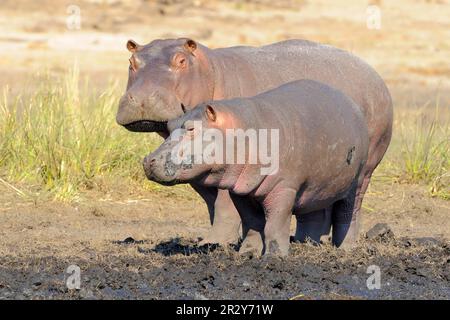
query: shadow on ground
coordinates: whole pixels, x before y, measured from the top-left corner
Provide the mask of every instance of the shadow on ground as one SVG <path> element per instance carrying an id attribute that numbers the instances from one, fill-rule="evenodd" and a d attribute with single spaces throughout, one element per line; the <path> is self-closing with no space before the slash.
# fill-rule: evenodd
<path id="1" fill-rule="evenodd" d="M 153 252 L 158 253 L 166 257 L 180 254 L 185 256 L 189 256 L 197 254 L 209 254 L 213 252 L 220 247 L 218 244 L 211 244 L 199 246 L 197 242 L 189 241 L 179 238 L 174 238 L 170 240 L 158 243 L 154 248 L 146 249 L 138 246 L 138 251 L 141 253 L 147 253 Z"/>

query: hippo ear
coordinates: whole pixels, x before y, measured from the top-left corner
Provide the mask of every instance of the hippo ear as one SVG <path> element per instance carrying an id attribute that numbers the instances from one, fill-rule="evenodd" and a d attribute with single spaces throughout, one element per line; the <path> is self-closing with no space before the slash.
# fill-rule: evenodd
<path id="1" fill-rule="evenodd" d="M 132 53 L 133 53 L 139 50 L 141 47 L 138 43 L 133 40 L 129 39 L 131 40 L 128 40 L 127 45 L 127 49 Z"/>
<path id="2" fill-rule="evenodd" d="M 216 113 L 215 109 L 210 105 L 207 105 L 206 108 L 205 112 L 206 116 L 209 120 L 213 122 L 216 121 L 217 116 Z"/>
<path id="3" fill-rule="evenodd" d="M 191 39 L 187 39 L 185 45 L 184 43 L 184 48 L 191 53 L 193 53 L 197 48 L 197 43 L 193 40 Z"/>

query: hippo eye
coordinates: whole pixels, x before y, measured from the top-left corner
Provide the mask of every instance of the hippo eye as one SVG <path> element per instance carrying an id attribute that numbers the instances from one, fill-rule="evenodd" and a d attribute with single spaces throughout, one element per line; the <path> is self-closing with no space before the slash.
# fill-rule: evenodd
<path id="1" fill-rule="evenodd" d="M 186 131 L 189 136 L 193 136 L 195 132 L 194 131 L 194 127 L 190 127 L 186 128 Z"/>

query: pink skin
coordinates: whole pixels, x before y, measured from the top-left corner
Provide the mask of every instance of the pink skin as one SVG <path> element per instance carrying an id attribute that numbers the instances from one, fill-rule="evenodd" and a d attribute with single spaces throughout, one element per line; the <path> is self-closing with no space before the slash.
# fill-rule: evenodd
<path id="1" fill-rule="evenodd" d="M 389 144 L 392 131 L 392 104 L 389 92 L 383 81 L 373 69 L 360 59 L 342 50 L 303 40 L 291 40 L 260 47 L 238 47 L 210 49 L 190 39 L 154 40 L 146 45 L 140 45 L 130 40 L 126 46 L 131 53 L 128 88 L 121 100 L 117 116 L 117 122 L 132 131 L 158 132 L 162 137 L 167 137 L 166 121 L 174 119 L 202 102 L 239 97 L 249 97 L 292 81 L 302 79 L 311 79 L 325 83 L 340 90 L 356 102 L 363 112 L 369 131 L 370 140 L 368 161 L 363 169 L 363 175 L 357 185 L 352 227 L 345 240 L 350 246 L 358 236 L 358 219 L 362 201 L 373 171 L 381 160 Z M 213 229 L 202 243 L 227 243 L 236 241 L 239 235 L 239 226 L 241 222 L 238 211 L 226 190 L 197 185 L 193 182 L 192 187 L 203 197 L 207 204 Z M 320 235 L 329 233 L 332 221 L 332 208 L 327 208 L 314 218 L 298 216 L 296 239 L 303 240 L 308 237 L 318 240 Z M 283 113 L 280 108 L 276 113 Z"/>
<path id="2" fill-rule="evenodd" d="M 356 104 L 340 92 L 319 82 L 302 80 L 290 83 L 251 98 L 216 101 L 201 105 L 177 119 L 169 122 L 170 137 L 156 150 L 144 159 L 144 169 L 148 178 L 163 184 L 194 182 L 199 185 L 228 190 L 241 216 L 242 221 L 248 226 L 247 237 L 264 243 L 259 252 L 281 255 L 287 255 L 289 247 L 289 228 L 291 215 L 321 215 L 322 210 L 333 208 L 335 222 L 340 226 L 333 235 L 333 244 L 340 246 L 350 230 L 357 182 L 361 180 L 361 172 L 366 162 L 369 139 L 363 116 Z M 251 129 L 279 129 L 279 170 L 272 175 L 261 174 L 261 163 L 250 164 L 248 149 L 245 154 L 246 164 L 175 164 L 171 159 L 172 152 L 178 152 L 172 139 L 176 128 L 182 129 L 181 145 L 202 139 L 202 130 L 209 128 L 219 129 L 223 133 L 229 128 Z M 272 113 L 280 107 L 286 111 L 283 117 L 263 117 L 260 115 Z M 192 125 L 195 120 L 203 122 L 200 130 Z M 252 248 L 246 237 L 242 247 Z M 207 142 L 199 152 L 204 155 Z M 253 204 L 249 207 L 241 207 L 248 202 Z"/>
<path id="3" fill-rule="evenodd" d="M 126 46 L 131 53 L 127 90 L 121 99 L 116 119 L 118 123 L 125 126 L 133 131 L 157 131 L 164 137 L 168 131 L 160 123 L 164 123 L 181 115 L 192 106 L 209 99 L 213 96 L 211 83 L 212 79 L 205 76 L 209 71 L 210 66 L 201 49 L 197 48 L 197 43 L 188 39 L 173 40 L 169 45 L 166 41 L 163 47 L 158 46 L 158 39 L 147 46 L 142 46 L 130 40 Z M 132 125 L 144 120 L 150 128 L 137 127 Z M 203 90 L 198 90 L 199 86 Z M 150 50 L 147 48 L 155 48 Z"/>

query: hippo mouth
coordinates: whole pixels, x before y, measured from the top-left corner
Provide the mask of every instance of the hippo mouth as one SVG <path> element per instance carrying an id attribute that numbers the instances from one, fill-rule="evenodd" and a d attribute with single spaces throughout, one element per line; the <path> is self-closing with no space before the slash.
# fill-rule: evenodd
<path id="1" fill-rule="evenodd" d="M 134 132 L 167 132 L 167 121 L 160 121 L 144 120 L 140 120 L 124 125 L 124 127 L 128 130 Z"/>

